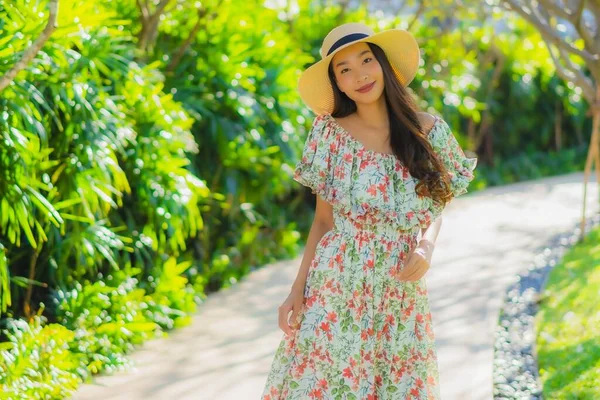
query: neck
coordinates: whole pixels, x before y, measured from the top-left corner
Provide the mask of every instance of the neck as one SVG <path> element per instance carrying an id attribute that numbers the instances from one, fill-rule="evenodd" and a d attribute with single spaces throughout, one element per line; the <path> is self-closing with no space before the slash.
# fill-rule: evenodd
<path id="1" fill-rule="evenodd" d="M 357 104 L 357 109 L 356 114 L 366 125 L 375 129 L 380 129 L 385 130 L 389 129 L 389 117 L 383 94 L 378 101 L 366 104 Z"/>

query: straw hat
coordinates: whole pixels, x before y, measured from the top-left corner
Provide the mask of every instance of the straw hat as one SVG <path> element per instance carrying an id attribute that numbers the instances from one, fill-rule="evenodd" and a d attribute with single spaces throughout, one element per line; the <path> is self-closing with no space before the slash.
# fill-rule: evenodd
<path id="1" fill-rule="evenodd" d="M 305 70 L 298 81 L 298 89 L 301 97 L 305 104 L 317 114 L 329 113 L 333 112 L 334 102 L 333 88 L 328 78 L 328 67 L 334 55 L 344 48 L 359 42 L 368 42 L 376 44 L 383 49 L 399 81 L 403 86 L 407 86 L 414 78 L 418 69 L 420 57 L 419 47 L 413 35 L 406 30 L 398 29 L 391 29 L 376 33 L 369 27 L 361 23 L 346 23 L 335 28 L 329 32 L 323 41 L 320 51 L 322 59 Z"/>

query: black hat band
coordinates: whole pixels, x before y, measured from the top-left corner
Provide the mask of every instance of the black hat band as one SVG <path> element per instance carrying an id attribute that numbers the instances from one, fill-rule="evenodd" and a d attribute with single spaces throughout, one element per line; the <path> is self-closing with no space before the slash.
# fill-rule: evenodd
<path id="1" fill-rule="evenodd" d="M 353 33 L 355 34 L 350 34 L 345 36 L 341 38 L 333 44 L 327 53 L 327 57 L 329 55 L 338 48 L 348 43 L 364 38 L 369 36 L 368 34 L 360 33 Z"/>

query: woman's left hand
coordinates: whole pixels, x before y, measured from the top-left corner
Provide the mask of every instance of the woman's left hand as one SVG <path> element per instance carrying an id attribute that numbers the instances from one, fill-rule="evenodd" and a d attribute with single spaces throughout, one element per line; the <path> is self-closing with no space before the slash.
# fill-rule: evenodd
<path id="1" fill-rule="evenodd" d="M 404 281 L 417 281 L 423 277 L 430 267 L 430 263 L 434 247 L 434 243 L 426 239 L 422 239 L 419 243 L 408 256 L 404 266 L 400 273 L 396 275 L 399 280 Z"/>

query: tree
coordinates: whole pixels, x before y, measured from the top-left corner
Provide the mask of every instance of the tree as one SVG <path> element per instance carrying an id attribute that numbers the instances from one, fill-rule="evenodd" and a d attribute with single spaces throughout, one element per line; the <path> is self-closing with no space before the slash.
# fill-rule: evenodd
<path id="1" fill-rule="evenodd" d="M 592 166 L 595 162 L 597 182 L 600 186 L 600 30 L 598 26 L 600 22 L 600 2 L 596 0 L 539 0 L 533 5 L 531 1 L 523 0 L 502 0 L 506 6 L 520 15 L 534 26 L 540 33 L 547 46 L 559 76 L 581 88 L 583 95 L 590 105 L 589 115 L 593 118 L 591 139 L 586 161 L 584 176 L 584 193 L 580 240 L 584 238 L 585 228 L 585 217 L 587 186 Z M 583 61 L 577 63 L 574 58 Z M 579 46 L 582 42 L 583 48 Z"/>
<path id="2" fill-rule="evenodd" d="M 48 4 L 49 12 L 48 22 L 41 34 L 23 54 L 20 60 L 8 71 L 0 79 L 0 91 L 4 90 L 14 79 L 17 74 L 22 70 L 26 68 L 29 63 L 36 55 L 48 40 L 56 28 L 56 23 L 58 11 L 58 0 L 50 0 Z"/>

